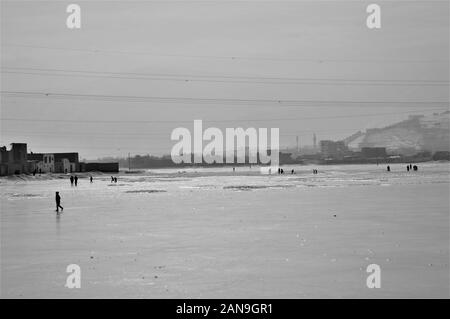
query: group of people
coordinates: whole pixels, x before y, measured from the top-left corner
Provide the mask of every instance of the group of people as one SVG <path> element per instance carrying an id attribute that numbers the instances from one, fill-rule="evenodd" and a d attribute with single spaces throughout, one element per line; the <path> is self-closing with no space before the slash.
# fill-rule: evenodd
<path id="1" fill-rule="evenodd" d="M 73 185 L 77 186 L 78 182 L 78 178 L 75 174 L 75 176 L 72 176 L 71 174 L 70 179 L 71 186 L 75 186 Z M 93 178 L 94 177 L 90 176 L 90 183 L 93 183 Z"/>
<path id="2" fill-rule="evenodd" d="M 411 170 L 418 171 L 418 167 L 419 166 L 410 164 L 408 165 L 407 166 L 407 171 L 409 172 Z M 387 171 L 390 172 L 391 170 L 390 166 L 388 164 L 387 169 Z"/>
<path id="3" fill-rule="evenodd" d="M 70 181 L 72 187 L 73 185 L 77 186 L 78 182 L 78 178 L 75 174 L 75 176 L 70 176 Z M 111 176 L 111 183 L 117 183 L 117 177 Z M 93 178 L 94 177 L 90 176 L 90 183 L 93 183 Z"/>
<path id="4" fill-rule="evenodd" d="M 63 211 L 63 207 L 61 205 L 61 197 L 59 194 L 59 192 L 56 192 L 55 198 L 56 204 L 56 212 L 59 213 L 59 209 L 61 209 L 61 211 Z M 78 184 L 78 176 L 74 175 L 71 175 L 69 179 L 70 179 L 71 186 L 77 186 Z M 117 177 L 115 177 L 111 176 L 111 182 L 117 183 Z M 93 178 L 90 174 L 89 181 L 90 179 L 90 183 L 93 183 Z"/>
<path id="5" fill-rule="evenodd" d="M 409 172 L 411 170 L 418 171 L 418 166 L 416 165 L 412 166 L 414 165 L 411 164 L 407 165 L 407 171 Z"/>
<path id="6" fill-rule="evenodd" d="M 58 191 L 56 193 L 55 199 L 56 203 L 56 212 L 59 213 L 59 207 L 63 212 L 63 207 L 59 204 L 61 204 L 61 198 Z M 78 182 L 78 178 L 75 174 L 75 176 L 70 175 L 70 182 L 72 187 L 73 185 L 77 186 Z M 406 166 L 408 172 L 411 170 L 418 171 L 418 167 L 419 166 L 410 164 Z M 117 183 L 117 177 L 111 176 L 111 183 Z M 284 174 L 284 170 L 282 168 L 278 168 L 278 174 Z M 318 170 L 317 169 L 313 169 L 313 174 L 318 174 Z M 389 173 L 391 170 L 390 166 L 388 164 L 387 169 Z M 90 183 L 93 183 L 93 178 L 94 177 L 90 176 Z M 291 174 L 295 174 L 294 168 L 293 170 L 292 168 L 291 173 Z M 233 171 L 235 171 L 235 169 L 233 166 Z M 270 168 L 269 170 L 269 175 L 270 173 Z"/>
<path id="7" fill-rule="evenodd" d="M 73 185 L 77 186 L 78 182 L 78 178 L 75 174 L 75 176 L 72 176 L 71 174 L 70 179 L 71 186 L 75 186 Z"/>
<path id="8" fill-rule="evenodd" d="M 278 168 L 278 174 L 284 174 L 284 170 L 282 168 Z M 295 172 L 293 168 L 291 171 L 291 174 L 295 174 Z M 269 171 L 270 173 L 270 170 Z"/>

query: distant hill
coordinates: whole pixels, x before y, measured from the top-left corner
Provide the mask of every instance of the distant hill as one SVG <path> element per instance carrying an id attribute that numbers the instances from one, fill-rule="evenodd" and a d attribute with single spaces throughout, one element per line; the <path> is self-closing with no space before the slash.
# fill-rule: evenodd
<path id="1" fill-rule="evenodd" d="M 413 153 L 420 151 L 429 151 L 433 152 L 440 151 L 450 151 L 450 131 L 449 127 L 450 119 L 450 110 L 442 113 L 435 113 L 431 116 L 417 115 L 411 116 L 406 120 L 381 128 L 367 129 L 366 132 L 358 132 L 344 140 L 351 149 L 357 150 L 363 147 L 386 147 L 389 152 L 400 152 L 404 154 Z"/>

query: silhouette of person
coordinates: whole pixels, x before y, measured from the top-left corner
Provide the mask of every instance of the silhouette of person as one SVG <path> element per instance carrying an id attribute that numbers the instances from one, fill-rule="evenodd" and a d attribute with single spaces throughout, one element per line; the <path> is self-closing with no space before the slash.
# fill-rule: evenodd
<path id="1" fill-rule="evenodd" d="M 114 177 L 114 182 L 117 183 L 117 177 Z"/>
<path id="2" fill-rule="evenodd" d="M 59 212 L 59 208 L 61 208 L 61 211 L 63 211 L 63 207 L 60 205 L 61 199 L 60 194 L 59 196 L 59 192 L 56 192 L 55 198 L 56 204 L 56 210 L 57 214 Z"/>
<path id="3" fill-rule="evenodd" d="M 390 172 L 390 166 L 388 164 L 387 169 L 387 171 Z"/>
<path id="4" fill-rule="evenodd" d="M 76 175 L 74 178 L 74 182 L 75 186 L 77 186 L 78 178 Z"/>
<path id="5" fill-rule="evenodd" d="M 93 178 L 94 177 L 90 176 L 90 183 L 93 183 Z"/>
<path id="6" fill-rule="evenodd" d="M 414 165 L 413 167 L 414 171 L 417 171 L 418 170 L 418 166 Z"/>
<path id="7" fill-rule="evenodd" d="M 291 174 L 294 174 L 294 169 L 292 169 L 291 172 Z"/>
<path id="8" fill-rule="evenodd" d="M 111 183 L 114 182 L 114 178 L 115 177 L 111 176 Z"/>
<path id="9" fill-rule="evenodd" d="M 283 169 L 280 169 L 280 174 L 283 174 L 284 173 Z"/>
<path id="10" fill-rule="evenodd" d="M 70 176 L 70 181 L 72 187 L 74 182 L 74 177 L 72 176 Z"/>
<path id="11" fill-rule="evenodd" d="M 410 171 L 409 164 L 407 167 L 407 171 L 409 172 Z"/>

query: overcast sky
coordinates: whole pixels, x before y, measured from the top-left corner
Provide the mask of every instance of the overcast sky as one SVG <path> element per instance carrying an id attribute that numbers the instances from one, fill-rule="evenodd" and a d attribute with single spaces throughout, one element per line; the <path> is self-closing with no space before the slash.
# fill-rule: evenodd
<path id="1" fill-rule="evenodd" d="M 423 1 L 377 1 L 382 10 L 382 29 L 369 30 L 366 25 L 366 6 L 372 2 L 357 1 L 74 1 L 1 1 L 1 145 L 7 145 L 12 142 L 27 142 L 30 150 L 37 152 L 79 151 L 81 157 L 91 159 L 107 155 L 146 154 L 168 154 L 174 144 L 169 135 L 176 126 L 192 128 L 194 119 L 203 119 L 205 127 L 280 127 L 280 146 L 295 146 L 295 136 L 299 134 L 301 145 L 312 144 L 313 131 L 319 139 L 341 139 L 359 130 L 386 125 L 406 118 L 411 114 L 427 114 L 448 108 L 449 94 L 449 2 Z M 66 27 L 66 5 L 77 2 L 81 7 L 81 30 L 71 30 Z"/>

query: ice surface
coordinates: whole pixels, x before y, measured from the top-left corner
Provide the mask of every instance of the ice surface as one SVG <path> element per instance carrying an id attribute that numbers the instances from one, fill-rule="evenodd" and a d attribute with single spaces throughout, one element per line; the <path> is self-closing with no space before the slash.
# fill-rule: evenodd
<path id="1" fill-rule="evenodd" d="M 237 167 L 233 174 L 232 168 L 193 168 L 150 170 L 135 174 L 119 173 L 117 183 L 110 183 L 110 175 L 94 173 L 94 183 L 89 183 L 88 174 L 80 174 L 78 187 L 71 187 L 67 176 L 53 175 L 10 177 L 0 179 L 1 205 L 1 297 L 6 298 L 14 297 L 63 298 L 127 297 L 162 298 L 272 298 L 370 297 L 449 297 L 449 163 L 427 163 L 419 165 L 419 172 L 406 172 L 406 164 L 392 164 L 390 173 L 386 172 L 386 165 L 309 166 L 283 167 L 285 175 L 261 175 L 258 167 Z M 366 285 L 366 267 L 372 263 L 380 264 L 382 272 L 382 288 L 369 290 Z M 80 264 L 82 275 L 80 290 L 64 288 L 68 275 L 65 271 L 68 264 Z M 60 192 L 64 212 L 56 216 L 54 200 L 55 190 Z M 320 174 L 312 175 L 312 168 L 317 168 Z"/>

